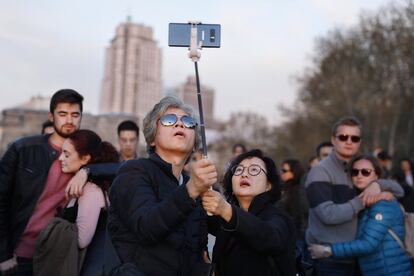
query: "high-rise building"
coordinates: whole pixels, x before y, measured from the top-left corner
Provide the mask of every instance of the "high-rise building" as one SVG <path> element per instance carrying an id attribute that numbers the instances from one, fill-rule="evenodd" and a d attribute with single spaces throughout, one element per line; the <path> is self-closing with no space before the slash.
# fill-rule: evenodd
<path id="1" fill-rule="evenodd" d="M 116 29 L 116 33 L 105 53 L 105 64 L 100 103 L 100 112 L 105 113 L 130 113 L 142 120 L 145 115 L 161 98 L 161 49 L 157 46 L 157 42 L 153 38 L 153 32 L 151 27 L 133 23 L 128 19 L 126 23 L 121 23 Z"/>
<path id="2" fill-rule="evenodd" d="M 192 76 L 188 76 L 186 82 L 182 84 L 175 88 L 175 92 L 179 98 L 180 98 L 186 103 L 192 106 L 196 110 L 198 115 L 198 103 L 197 94 L 196 79 Z M 202 84 L 200 88 L 202 97 L 203 109 L 204 120 L 207 127 L 212 127 L 215 125 L 214 118 L 214 90 L 208 86 L 203 85 Z"/>

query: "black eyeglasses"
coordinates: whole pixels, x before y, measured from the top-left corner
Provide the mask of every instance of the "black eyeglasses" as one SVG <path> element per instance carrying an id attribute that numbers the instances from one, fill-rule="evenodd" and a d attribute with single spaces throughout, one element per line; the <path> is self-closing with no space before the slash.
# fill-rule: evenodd
<path id="1" fill-rule="evenodd" d="M 281 172 L 284 173 L 290 172 L 290 170 L 288 169 L 283 169 L 282 167 Z"/>
<path id="2" fill-rule="evenodd" d="M 342 142 L 346 142 L 350 138 L 353 143 L 357 143 L 361 141 L 361 137 L 359 136 L 352 135 L 348 135 L 340 134 L 341 135 L 337 135 L 336 138 Z"/>
<path id="3" fill-rule="evenodd" d="M 232 172 L 234 176 L 238 176 L 242 174 L 246 168 L 249 175 L 253 176 L 257 176 L 262 171 L 267 175 L 266 171 L 259 166 L 260 165 L 253 164 L 251 166 L 245 167 L 241 165 L 238 165 L 232 168 Z"/>
<path id="4" fill-rule="evenodd" d="M 364 169 L 353 169 L 355 168 L 351 169 L 351 173 L 350 171 L 352 177 L 355 177 L 359 175 L 359 172 L 361 172 L 362 176 L 367 177 L 369 177 L 373 171 L 372 169 L 362 168 Z"/>
<path id="5" fill-rule="evenodd" d="M 177 123 L 178 119 L 183 123 L 184 127 L 192 129 L 194 129 L 198 124 L 196 119 L 190 116 L 186 115 L 179 117 L 175 114 L 165 114 L 160 117 L 160 123 L 164 126 L 171 126 Z"/>

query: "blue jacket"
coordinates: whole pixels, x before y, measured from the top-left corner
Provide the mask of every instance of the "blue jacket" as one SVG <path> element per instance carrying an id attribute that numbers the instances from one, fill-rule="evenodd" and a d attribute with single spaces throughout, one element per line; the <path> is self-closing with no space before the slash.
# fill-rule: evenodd
<path id="1" fill-rule="evenodd" d="M 388 232 L 389 227 L 399 236 L 401 240 L 404 240 L 405 231 L 404 226 L 404 216 L 397 201 L 387 201 L 383 200 L 362 211 L 359 215 L 359 222 L 357 235 L 357 239 L 352 241 L 332 244 L 332 253 L 333 257 L 346 257 L 357 256 L 360 268 L 363 275 L 373 275 L 377 276 L 386 275 L 397 275 L 401 276 L 408 275 L 412 275 L 412 270 L 409 258 Z"/>

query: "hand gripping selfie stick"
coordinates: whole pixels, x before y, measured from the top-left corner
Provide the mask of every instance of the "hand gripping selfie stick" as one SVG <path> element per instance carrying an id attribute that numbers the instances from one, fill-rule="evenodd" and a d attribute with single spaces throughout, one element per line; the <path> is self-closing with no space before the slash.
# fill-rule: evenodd
<path id="1" fill-rule="evenodd" d="M 202 40 L 197 45 L 197 25 L 202 23 L 198 21 L 190 21 L 189 24 L 191 24 L 191 35 L 190 46 L 188 55 L 190 59 L 194 62 L 195 66 L 196 81 L 197 93 L 198 105 L 200 121 L 200 129 L 203 151 L 203 157 L 207 159 L 207 150 L 205 132 L 205 126 L 204 122 L 203 109 L 201 93 L 199 77 L 198 70 L 198 62 L 201 56 L 200 50 L 202 49 Z"/>

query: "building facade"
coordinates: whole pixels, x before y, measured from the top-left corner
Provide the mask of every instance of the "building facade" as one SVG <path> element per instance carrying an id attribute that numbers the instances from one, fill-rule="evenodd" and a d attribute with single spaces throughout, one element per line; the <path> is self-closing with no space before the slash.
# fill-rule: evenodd
<path id="1" fill-rule="evenodd" d="M 199 112 L 197 94 L 196 79 L 192 76 L 188 76 L 186 82 L 178 86 L 173 90 L 176 95 L 180 98 L 187 104 L 191 105 L 197 113 Z M 213 89 L 202 84 L 200 88 L 202 97 L 203 111 L 204 119 L 206 127 L 211 128 L 215 128 L 216 124 L 214 120 L 214 97 L 215 93 Z"/>
<path id="2" fill-rule="evenodd" d="M 116 29 L 116 33 L 105 53 L 105 63 L 100 100 L 100 113 L 126 113 L 136 115 L 141 121 L 145 114 L 162 98 L 161 91 L 162 87 L 161 78 L 161 64 L 162 60 L 161 51 L 153 37 L 153 32 L 151 27 L 133 23 L 128 19 L 126 23 L 121 23 Z"/>

